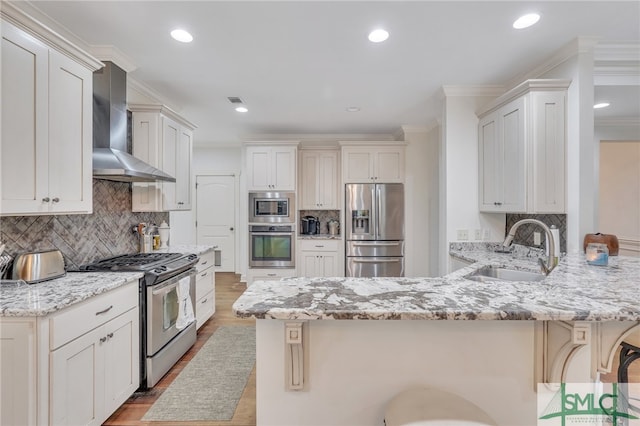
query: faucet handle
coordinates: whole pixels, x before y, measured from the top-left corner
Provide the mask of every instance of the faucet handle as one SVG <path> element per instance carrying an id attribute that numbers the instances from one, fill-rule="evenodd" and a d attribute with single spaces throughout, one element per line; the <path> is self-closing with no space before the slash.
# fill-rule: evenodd
<path id="1" fill-rule="evenodd" d="M 544 258 L 540 257 L 539 259 L 538 257 L 538 262 L 541 268 L 541 272 L 547 275 L 551 272 L 552 267 L 553 268 L 550 264 L 549 267 L 545 262 Z"/>

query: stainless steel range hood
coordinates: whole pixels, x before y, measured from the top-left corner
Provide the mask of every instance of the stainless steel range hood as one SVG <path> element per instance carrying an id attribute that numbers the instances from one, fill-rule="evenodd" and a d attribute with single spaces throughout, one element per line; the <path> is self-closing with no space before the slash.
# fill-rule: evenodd
<path id="1" fill-rule="evenodd" d="M 95 72 L 93 76 L 93 178 L 125 182 L 146 182 L 163 181 L 176 182 L 175 178 L 131 155 L 127 151 L 126 72 L 116 65 L 104 60 L 105 67 Z"/>

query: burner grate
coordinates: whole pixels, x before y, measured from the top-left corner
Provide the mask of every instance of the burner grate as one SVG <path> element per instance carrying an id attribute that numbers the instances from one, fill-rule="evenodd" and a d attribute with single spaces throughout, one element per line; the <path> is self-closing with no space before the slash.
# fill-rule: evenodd
<path id="1" fill-rule="evenodd" d="M 136 254 L 128 254 L 100 260 L 90 264 L 84 265 L 79 269 L 86 271 L 125 270 L 146 270 L 151 269 L 160 263 L 164 263 L 172 261 L 184 255 L 177 253 L 138 253 Z"/>

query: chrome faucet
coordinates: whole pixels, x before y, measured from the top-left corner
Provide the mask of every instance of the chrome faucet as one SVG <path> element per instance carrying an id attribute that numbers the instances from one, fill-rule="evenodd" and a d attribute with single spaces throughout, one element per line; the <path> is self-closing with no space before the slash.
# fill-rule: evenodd
<path id="1" fill-rule="evenodd" d="M 555 262 L 555 249 L 554 238 L 549 227 L 541 221 L 534 219 L 522 219 L 514 224 L 509 231 L 503 243 L 503 247 L 509 247 L 511 245 L 517 230 L 522 224 L 535 224 L 543 228 L 547 236 L 548 246 L 548 258 L 546 264 L 542 258 L 539 258 L 539 263 L 543 272 L 547 275 L 553 270 L 556 265 Z"/>

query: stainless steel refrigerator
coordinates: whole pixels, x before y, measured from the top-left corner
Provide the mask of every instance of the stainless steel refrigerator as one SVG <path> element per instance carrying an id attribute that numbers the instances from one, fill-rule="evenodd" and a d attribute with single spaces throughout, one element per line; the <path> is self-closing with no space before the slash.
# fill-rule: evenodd
<path id="1" fill-rule="evenodd" d="M 404 186 L 400 183 L 390 183 L 388 184 L 347 184 L 345 197 L 346 251 L 345 273 L 346 277 L 404 277 Z"/>

